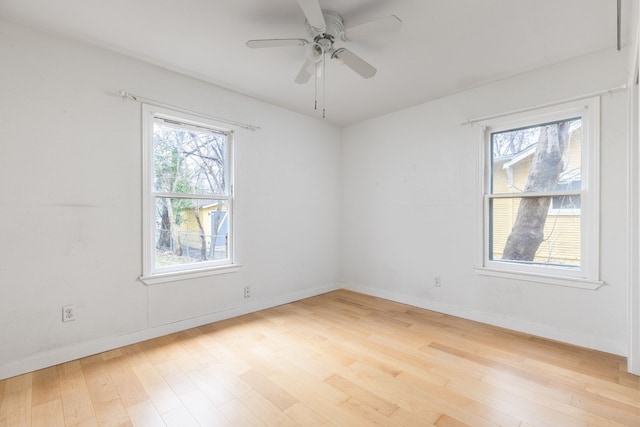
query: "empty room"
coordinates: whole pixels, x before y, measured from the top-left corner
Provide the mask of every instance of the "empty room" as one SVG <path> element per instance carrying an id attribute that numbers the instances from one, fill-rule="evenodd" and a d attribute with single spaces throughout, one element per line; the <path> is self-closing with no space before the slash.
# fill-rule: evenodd
<path id="1" fill-rule="evenodd" d="M 0 0 L 0 427 L 17 426 L 640 426 L 640 195 L 639 6 L 636 0 L 457 0 L 453 1 L 411 0 L 182 0 Z"/>

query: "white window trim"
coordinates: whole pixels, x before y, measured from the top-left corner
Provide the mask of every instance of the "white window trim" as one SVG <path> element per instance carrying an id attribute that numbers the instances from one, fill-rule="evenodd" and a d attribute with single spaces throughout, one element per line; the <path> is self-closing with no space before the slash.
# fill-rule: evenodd
<path id="1" fill-rule="evenodd" d="M 477 217 L 475 245 L 476 249 L 474 270 L 480 275 L 506 278 L 524 281 L 588 289 L 596 289 L 603 285 L 599 275 L 599 223 L 599 183 L 600 97 L 592 97 L 526 112 L 507 115 L 478 122 L 477 166 L 478 180 L 476 206 Z M 583 183 L 581 215 L 581 265 L 580 269 L 533 265 L 527 265 L 501 261 L 489 260 L 489 238 L 488 234 L 489 222 L 486 196 L 490 177 L 490 137 L 491 133 L 553 121 L 578 116 L 583 118 L 582 136 L 590 148 L 582 150 L 582 177 Z"/>
<path id="2" fill-rule="evenodd" d="M 228 264 L 223 266 L 208 268 L 201 268 L 182 271 L 161 273 L 157 273 L 150 275 L 141 276 L 140 279 L 145 285 L 155 285 L 164 283 L 197 278 L 221 274 L 233 273 L 238 271 L 242 265 L 239 264 Z"/>
<path id="3" fill-rule="evenodd" d="M 139 278 L 145 285 L 153 285 L 214 275 L 237 272 L 241 266 L 237 263 L 235 252 L 235 231 L 234 227 L 235 209 L 235 192 L 234 179 L 236 167 L 235 162 L 235 136 L 229 126 L 204 118 L 180 111 L 143 103 L 142 108 L 142 175 L 143 195 L 142 211 L 143 243 L 142 247 L 143 257 L 142 264 L 143 274 Z M 225 196 L 215 196 L 210 198 L 223 200 L 227 202 L 229 213 L 229 259 L 223 262 L 217 261 L 204 262 L 192 265 L 186 269 L 177 270 L 172 268 L 158 269 L 154 268 L 155 238 L 155 194 L 152 190 L 153 151 L 150 143 L 153 133 L 154 120 L 156 116 L 172 119 L 177 121 L 229 131 L 228 154 L 229 180 L 230 194 Z"/>

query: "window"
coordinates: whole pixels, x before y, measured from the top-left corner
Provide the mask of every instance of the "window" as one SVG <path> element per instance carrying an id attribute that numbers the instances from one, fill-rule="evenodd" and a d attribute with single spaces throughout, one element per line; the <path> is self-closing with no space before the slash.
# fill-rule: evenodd
<path id="1" fill-rule="evenodd" d="M 598 144 L 599 98 L 584 100 L 483 122 L 482 143 L 482 197 L 481 210 L 482 250 L 478 260 L 480 273 L 548 283 L 591 288 L 599 287 L 598 259 L 599 237 L 598 223 Z"/>
<path id="2" fill-rule="evenodd" d="M 143 182 L 144 250 L 143 281 L 148 284 L 218 273 L 233 265 L 233 133 L 208 120 L 186 114 L 143 104 L 143 135 L 144 175 Z"/>

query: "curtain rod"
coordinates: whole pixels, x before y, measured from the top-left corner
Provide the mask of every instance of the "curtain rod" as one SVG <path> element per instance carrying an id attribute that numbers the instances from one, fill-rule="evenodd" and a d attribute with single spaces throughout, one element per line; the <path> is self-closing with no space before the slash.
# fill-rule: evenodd
<path id="1" fill-rule="evenodd" d="M 259 126 L 244 123 L 209 115 L 186 109 L 152 99 L 139 96 L 129 93 L 120 89 L 119 94 L 123 100 L 130 100 L 145 103 L 164 108 L 168 108 L 203 118 L 228 124 L 252 131 L 260 130 Z"/>
<path id="2" fill-rule="evenodd" d="M 601 95 L 610 94 L 627 89 L 627 85 L 625 84 L 619 86 L 596 92 L 575 97 L 551 102 L 520 109 L 487 116 L 467 120 L 459 123 L 462 126 L 475 124 L 483 121 L 502 117 L 514 114 L 527 112 L 541 108 L 554 106 L 574 101 L 577 101 Z"/>
<path id="3" fill-rule="evenodd" d="M 617 18 L 616 22 L 617 26 L 617 35 L 616 33 L 617 39 L 617 50 L 621 52 L 621 0 L 617 0 Z"/>

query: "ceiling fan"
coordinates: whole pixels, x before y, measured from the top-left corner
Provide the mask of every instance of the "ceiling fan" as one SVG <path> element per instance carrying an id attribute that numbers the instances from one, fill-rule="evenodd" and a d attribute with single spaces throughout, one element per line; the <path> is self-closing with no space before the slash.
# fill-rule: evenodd
<path id="1" fill-rule="evenodd" d="M 318 73 L 324 75 L 325 58 L 335 59 L 348 67 L 365 79 L 373 77 L 377 72 L 376 68 L 349 50 L 343 47 L 336 48 L 334 44 L 338 39 L 347 42 L 379 33 L 397 30 L 401 27 L 402 22 L 397 16 L 392 15 L 363 23 L 350 28 L 345 29 L 342 17 L 335 12 L 321 9 L 318 0 L 296 0 L 306 17 L 306 25 L 310 40 L 298 38 L 248 40 L 245 45 L 250 48 L 297 47 L 306 48 L 306 59 L 296 77 L 294 82 L 301 84 L 308 82 L 315 71 L 316 79 L 316 87 Z"/>

